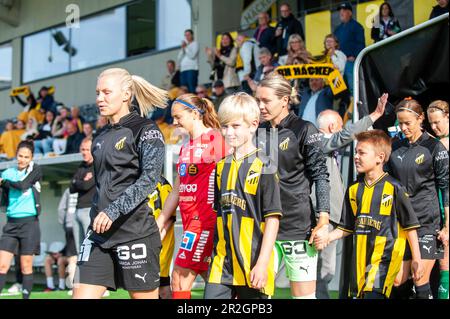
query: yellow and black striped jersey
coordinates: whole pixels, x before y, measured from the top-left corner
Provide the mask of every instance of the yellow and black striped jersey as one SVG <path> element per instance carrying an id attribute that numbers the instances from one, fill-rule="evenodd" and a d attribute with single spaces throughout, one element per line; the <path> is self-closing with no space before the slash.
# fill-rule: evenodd
<path id="1" fill-rule="evenodd" d="M 399 271 L 402 262 L 407 240 L 405 231 L 420 227 L 417 217 L 412 207 L 405 188 L 394 178 L 386 173 L 370 186 L 362 178 L 348 188 L 345 199 L 340 223 L 338 228 L 346 232 L 355 233 L 352 263 L 352 268 L 349 291 L 350 296 L 361 297 L 362 293 L 374 291 L 389 297 L 391 292 L 395 277 Z"/>
<path id="2" fill-rule="evenodd" d="M 207 282 L 227 285 L 251 287 L 250 276 L 251 269 L 256 265 L 262 243 L 265 225 L 265 218 L 272 216 L 281 216 L 281 207 L 279 181 L 276 175 L 276 168 L 270 166 L 268 158 L 258 149 L 237 161 L 233 155 L 228 156 L 217 164 L 216 170 L 214 207 L 217 214 L 217 222 L 212 260 Z M 274 255 L 272 254 L 267 271 L 268 275 L 268 281 L 266 287 L 261 292 L 268 295 L 272 295 L 274 291 Z"/>
<path id="3" fill-rule="evenodd" d="M 167 233 L 162 243 L 162 248 L 160 254 L 160 277 L 169 277 L 170 267 L 172 260 L 174 250 L 175 242 L 174 229 L 174 225 L 176 217 L 176 211 L 174 211 L 172 215 L 173 223 L 169 229 L 168 228 Z M 155 219 L 157 219 L 160 214 L 163 207 L 166 199 L 172 190 L 172 187 L 168 181 L 161 175 L 161 181 L 157 185 L 155 191 L 151 193 L 148 197 L 149 201 L 148 202 L 149 207 L 152 209 Z"/>

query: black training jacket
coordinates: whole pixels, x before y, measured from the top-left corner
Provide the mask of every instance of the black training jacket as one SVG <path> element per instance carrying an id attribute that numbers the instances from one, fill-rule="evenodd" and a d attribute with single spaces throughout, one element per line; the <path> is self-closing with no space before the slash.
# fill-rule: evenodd
<path id="1" fill-rule="evenodd" d="M 407 189 L 413 207 L 419 220 L 421 227 L 418 231 L 421 235 L 430 234 L 434 234 L 440 229 L 441 217 L 437 189 L 441 190 L 443 195 L 444 206 L 449 207 L 448 195 L 449 185 L 449 162 L 448 153 L 444 145 L 438 140 L 432 137 L 425 131 L 420 138 L 414 143 L 410 144 L 407 139 L 394 142 L 392 149 L 392 153 L 387 167 L 392 176 L 399 180 L 403 186 Z"/>
<path id="2" fill-rule="evenodd" d="M 112 228 L 101 235 L 91 231 L 89 238 L 99 245 L 104 248 L 110 248 L 118 244 L 127 242 L 146 237 L 158 231 L 154 217 L 150 213 L 150 209 L 147 204 L 149 195 L 155 188 L 160 179 L 164 160 L 164 141 L 161 132 L 153 121 L 140 117 L 136 111 L 125 116 L 116 124 L 109 126 L 94 139 L 92 149 L 96 186 L 96 192 L 90 214 L 91 220 L 90 229 L 98 213 L 104 211 L 113 221 Z"/>
<path id="3" fill-rule="evenodd" d="M 318 131 L 312 123 L 303 120 L 291 112 L 273 131 L 270 122 L 265 122 L 260 127 L 265 129 L 265 136 L 258 135 L 258 146 L 263 148 L 267 154 L 277 166 L 280 183 L 283 219 L 281 219 L 277 240 L 302 240 L 309 239 L 311 228 L 315 226 L 316 221 L 310 197 L 312 182 L 316 185 L 317 212 L 330 212 L 330 193 L 326 158 L 321 149 L 321 137 Z M 270 139 L 271 133 L 275 140 Z"/>

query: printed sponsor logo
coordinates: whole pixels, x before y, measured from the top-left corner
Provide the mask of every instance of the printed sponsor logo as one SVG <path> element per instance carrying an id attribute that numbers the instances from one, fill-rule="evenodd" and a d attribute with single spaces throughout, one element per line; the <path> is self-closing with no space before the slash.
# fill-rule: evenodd
<path id="1" fill-rule="evenodd" d="M 436 157 L 436 161 L 439 161 L 448 159 L 448 155 L 447 151 L 442 151 L 438 153 Z"/>
<path id="2" fill-rule="evenodd" d="M 179 168 L 179 175 L 182 177 L 186 176 L 186 172 L 187 164 L 184 163 L 180 165 Z"/>
<path id="3" fill-rule="evenodd" d="M 146 283 L 145 276 L 146 278 L 147 273 L 146 273 L 142 276 L 138 274 L 135 274 L 135 278 L 143 280 L 144 283 Z"/>
<path id="4" fill-rule="evenodd" d="M 186 257 L 184 251 L 182 251 L 178 256 L 179 259 L 186 259 Z"/>
<path id="5" fill-rule="evenodd" d="M 205 230 L 202 232 L 198 243 L 192 259 L 195 262 L 200 262 L 200 259 L 204 251 L 210 232 Z"/>
<path id="6" fill-rule="evenodd" d="M 183 249 L 187 251 L 192 251 L 193 247 L 197 234 L 189 231 L 186 231 L 183 236 L 183 238 L 180 245 L 180 249 Z"/>
<path id="7" fill-rule="evenodd" d="M 197 184 L 181 184 L 179 190 L 181 192 L 193 193 L 197 192 Z"/>
<path id="8" fill-rule="evenodd" d="M 141 137 L 140 140 L 142 142 L 147 140 L 151 140 L 158 139 L 164 142 L 163 136 L 159 130 L 149 130 L 145 132 L 144 132 Z"/>
<path id="9" fill-rule="evenodd" d="M 198 169 L 197 165 L 193 164 L 189 165 L 188 169 L 188 173 L 190 176 L 194 176 L 198 174 Z"/>

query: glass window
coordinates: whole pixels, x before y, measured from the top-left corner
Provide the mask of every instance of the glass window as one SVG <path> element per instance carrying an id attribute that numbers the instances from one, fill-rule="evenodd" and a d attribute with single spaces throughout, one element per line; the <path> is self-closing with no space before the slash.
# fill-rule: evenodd
<path id="1" fill-rule="evenodd" d="M 189 0 L 172 0 L 168 1 L 156 0 L 141 0 L 110 10 L 80 20 L 79 28 L 69 28 L 65 26 L 56 27 L 27 36 L 23 37 L 23 55 L 22 82 L 25 83 L 65 73 L 84 69 L 124 59 L 129 56 L 141 54 L 156 49 L 161 50 L 179 46 L 184 37 L 184 30 L 191 27 L 191 9 Z"/>
<path id="2" fill-rule="evenodd" d="M 145 0 L 128 6 L 127 15 L 127 55 L 130 56 L 136 55 L 156 49 L 156 0 Z M 172 0 L 168 2 L 174 1 Z"/>
<path id="3" fill-rule="evenodd" d="M 0 89 L 7 88 L 11 87 L 12 75 L 12 48 L 11 43 L 8 43 L 0 45 Z"/>
<path id="4" fill-rule="evenodd" d="M 157 45 L 158 50 L 162 50 L 175 47 L 180 46 L 184 38 L 184 31 L 191 28 L 191 8 L 190 1 L 186 0 L 172 0 L 168 1 L 164 0 L 158 0 L 158 23 L 157 28 L 158 32 L 157 36 L 158 46 Z"/>
<path id="5" fill-rule="evenodd" d="M 122 59 L 126 57 L 125 38 L 125 6 L 114 10 L 108 11 L 91 18 L 82 19 L 80 22 L 80 28 L 71 28 L 71 38 L 72 54 L 70 71 L 78 70 Z"/>
<path id="6" fill-rule="evenodd" d="M 23 43 L 23 82 L 27 82 L 67 72 L 69 71 L 69 55 L 64 50 L 65 45 L 68 43 L 69 35 L 69 29 L 60 27 L 41 32 L 25 37 Z"/>

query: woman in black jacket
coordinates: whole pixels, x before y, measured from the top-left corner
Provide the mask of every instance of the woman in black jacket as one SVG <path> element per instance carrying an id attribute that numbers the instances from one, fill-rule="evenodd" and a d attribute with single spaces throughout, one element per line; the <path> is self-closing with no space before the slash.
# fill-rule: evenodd
<path id="1" fill-rule="evenodd" d="M 131 75 L 125 69 L 113 68 L 100 73 L 97 84 L 97 103 L 101 115 L 109 118 L 110 125 L 95 138 L 92 149 L 96 187 L 96 191 L 90 212 L 91 224 L 80 251 L 73 295 L 75 299 L 91 299 L 100 298 L 107 289 L 115 290 L 120 286 L 129 291 L 131 298 L 158 298 L 161 240 L 155 219 L 147 204 L 148 194 L 152 193 L 160 179 L 164 160 L 164 143 L 163 136 L 154 122 L 143 117 L 155 106 L 166 108 L 167 92 L 155 87 L 139 76 Z M 139 114 L 132 104 L 134 97 L 138 104 Z"/>

